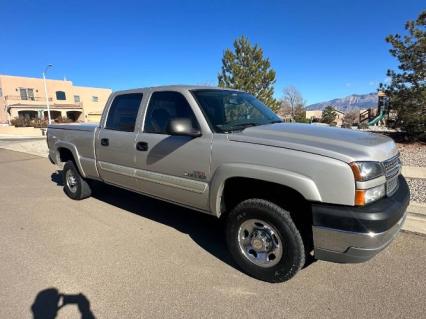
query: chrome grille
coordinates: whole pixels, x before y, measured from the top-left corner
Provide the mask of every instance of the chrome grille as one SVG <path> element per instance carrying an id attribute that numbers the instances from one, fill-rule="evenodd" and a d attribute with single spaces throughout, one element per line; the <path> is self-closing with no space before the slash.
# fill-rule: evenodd
<path id="1" fill-rule="evenodd" d="M 386 181 L 386 192 L 388 196 L 390 196 L 395 193 L 398 188 L 398 178 L 400 171 L 401 165 L 399 157 L 399 154 L 387 160 L 382 163 L 384 167 L 385 171 Z"/>

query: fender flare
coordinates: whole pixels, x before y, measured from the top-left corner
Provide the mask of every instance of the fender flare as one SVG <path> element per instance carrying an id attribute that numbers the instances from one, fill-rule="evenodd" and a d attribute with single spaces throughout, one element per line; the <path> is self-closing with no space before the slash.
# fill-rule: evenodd
<path id="1" fill-rule="evenodd" d="M 76 147 L 76 146 L 71 143 L 63 141 L 59 141 L 55 143 L 56 156 L 58 157 L 56 162 L 59 163 L 60 161 L 59 155 L 60 153 L 59 149 L 62 148 L 67 149 L 71 152 L 73 156 L 78 169 L 82 177 L 86 177 L 86 175 L 81 164 L 80 160 L 80 156 Z"/>
<path id="2" fill-rule="evenodd" d="M 211 182 L 210 199 L 210 208 L 213 215 L 220 217 L 221 213 L 221 206 L 222 196 L 226 181 L 230 178 L 236 177 L 249 178 L 274 183 L 288 187 L 300 193 L 306 200 L 313 201 L 322 201 L 320 193 L 314 181 L 308 177 L 303 175 L 282 169 L 248 164 L 225 164 L 217 168 Z"/>

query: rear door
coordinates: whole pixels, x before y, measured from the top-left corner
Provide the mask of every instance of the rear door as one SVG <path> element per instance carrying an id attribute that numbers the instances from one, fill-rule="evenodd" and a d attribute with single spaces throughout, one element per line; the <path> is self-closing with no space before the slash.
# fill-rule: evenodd
<path id="1" fill-rule="evenodd" d="M 124 187 L 130 189 L 137 190 L 137 183 L 134 176 L 136 148 L 135 145 L 136 136 L 135 129 L 139 110 L 142 104 L 143 97 L 143 93 L 128 93 L 115 96 L 110 105 L 106 119 L 103 124 L 95 141 L 95 146 L 98 168 L 100 176 L 105 182 Z"/>

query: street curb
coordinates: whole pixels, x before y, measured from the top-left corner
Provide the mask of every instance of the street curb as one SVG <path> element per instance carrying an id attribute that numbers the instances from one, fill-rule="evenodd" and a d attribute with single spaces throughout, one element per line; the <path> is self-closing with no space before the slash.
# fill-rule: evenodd
<path id="1" fill-rule="evenodd" d="M 426 203 L 411 202 L 407 209 L 408 215 L 406 220 L 402 228 L 404 231 L 416 234 L 426 235 Z"/>
<path id="2" fill-rule="evenodd" d="M 417 178 L 426 179 L 426 167 L 408 166 L 402 166 L 402 175 L 407 178 Z"/>

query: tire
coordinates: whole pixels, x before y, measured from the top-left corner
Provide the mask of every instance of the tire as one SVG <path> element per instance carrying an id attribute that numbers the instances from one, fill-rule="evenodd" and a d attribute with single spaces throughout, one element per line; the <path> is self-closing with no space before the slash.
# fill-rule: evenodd
<path id="1" fill-rule="evenodd" d="M 63 169 L 64 192 L 72 199 L 76 200 L 80 200 L 89 197 L 91 194 L 91 188 L 88 183 L 80 174 L 73 161 L 67 161 Z"/>
<path id="2" fill-rule="evenodd" d="M 226 235 L 228 248 L 234 260 L 244 272 L 253 277 L 261 280 L 273 283 L 283 282 L 288 280 L 294 276 L 303 266 L 305 262 L 305 251 L 302 238 L 291 217 L 289 212 L 269 201 L 260 199 L 248 199 L 237 205 L 229 214 L 227 218 L 226 229 Z"/>

